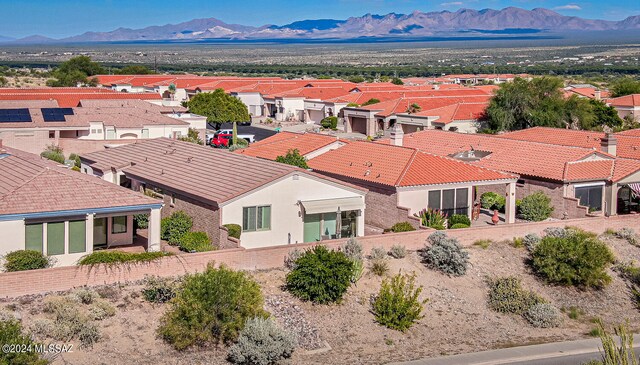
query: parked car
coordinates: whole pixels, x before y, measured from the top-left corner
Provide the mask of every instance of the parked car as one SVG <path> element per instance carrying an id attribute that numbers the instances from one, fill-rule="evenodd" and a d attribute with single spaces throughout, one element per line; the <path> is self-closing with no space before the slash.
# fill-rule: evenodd
<path id="1" fill-rule="evenodd" d="M 218 148 L 227 148 L 232 144 L 233 136 L 232 134 L 224 133 L 216 133 L 212 138 L 208 140 L 208 144 L 213 147 Z"/>
<path id="2" fill-rule="evenodd" d="M 255 135 L 253 134 L 248 134 L 238 133 L 238 138 L 240 138 L 245 139 L 248 143 L 252 143 L 255 142 Z M 233 130 L 231 129 L 221 129 L 215 132 L 217 133 L 224 134 L 233 134 Z"/>

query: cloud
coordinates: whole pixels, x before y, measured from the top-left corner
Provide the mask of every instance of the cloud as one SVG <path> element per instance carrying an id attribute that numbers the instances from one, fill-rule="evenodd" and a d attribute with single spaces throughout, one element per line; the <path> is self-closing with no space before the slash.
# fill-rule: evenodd
<path id="1" fill-rule="evenodd" d="M 582 9 L 579 5 L 575 4 L 566 4 L 568 5 L 558 6 L 553 8 L 553 10 L 582 10 Z"/>
<path id="2" fill-rule="evenodd" d="M 445 7 L 456 6 L 461 6 L 465 3 L 458 1 L 454 1 L 456 2 L 448 2 L 442 3 L 439 5 Z"/>

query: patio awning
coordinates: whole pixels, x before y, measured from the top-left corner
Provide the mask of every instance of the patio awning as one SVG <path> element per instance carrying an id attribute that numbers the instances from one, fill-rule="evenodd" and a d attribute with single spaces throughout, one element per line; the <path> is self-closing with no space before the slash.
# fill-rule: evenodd
<path id="1" fill-rule="evenodd" d="M 633 193 L 636 197 L 640 196 L 640 183 L 631 183 L 626 185 L 631 189 Z"/>
<path id="2" fill-rule="evenodd" d="M 323 110 L 325 106 L 324 105 L 322 106 L 305 106 L 305 109 L 317 111 L 321 111 Z"/>
<path id="3" fill-rule="evenodd" d="M 306 214 L 328 213 L 331 212 L 357 210 L 362 210 L 365 206 L 364 201 L 362 197 L 350 197 L 346 198 L 325 199 L 319 200 L 300 201 L 300 202 L 304 208 Z"/>

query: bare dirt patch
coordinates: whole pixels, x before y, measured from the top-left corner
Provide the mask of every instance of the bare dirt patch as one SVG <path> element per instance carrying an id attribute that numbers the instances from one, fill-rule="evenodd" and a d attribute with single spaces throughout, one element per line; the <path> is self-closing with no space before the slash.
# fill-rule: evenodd
<path id="1" fill-rule="evenodd" d="M 422 298 L 429 298 L 421 321 L 405 333 L 390 330 L 376 324 L 370 311 L 370 299 L 379 289 L 382 279 L 367 271 L 359 282 L 350 288 L 341 305 L 321 306 L 299 301 L 283 290 L 286 270 L 272 270 L 253 273 L 254 278 L 261 284 L 267 307 L 282 325 L 294 330 L 303 336 L 301 347 L 286 364 L 377 364 L 527 344 L 584 338 L 594 326 L 591 320 L 598 317 L 611 324 L 628 319 L 633 330 L 640 328 L 640 313 L 631 300 L 631 293 L 624 280 L 612 270 L 613 282 L 603 290 L 582 291 L 572 288 L 550 286 L 534 276 L 526 263 L 528 255 L 524 248 L 514 248 L 506 242 L 490 243 L 487 249 L 476 246 L 470 248 L 470 268 L 464 277 L 449 277 L 425 268 L 414 251 L 401 261 L 389 258 L 390 274 L 415 272 L 417 283 L 424 287 Z M 75 349 L 74 353 L 59 356 L 53 364 L 227 364 L 225 347 L 177 352 L 156 336 L 160 318 L 167 305 L 146 303 L 140 294 L 141 285 L 119 286 L 99 289 L 103 296 L 117 307 L 116 315 L 99 322 L 102 338 L 92 349 Z M 561 328 L 544 329 L 531 327 L 522 317 L 497 313 L 488 309 L 486 276 L 508 276 L 521 277 L 523 287 L 535 291 L 559 308 L 578 307 L 583 313 L 576 319 L 571 319 L 565 314 Z M 45 316 L 42 312 L 43 296 L 31 296 L 0 303 L 0 307 L 7 307 L 19 313 L 26 328 L 36 319 Z M 604 237 L 620 261 L 640 261 L 640 249 L 620 239 Z M 322 352 L 308 351 L 326 344 L 332 349 Z"/>

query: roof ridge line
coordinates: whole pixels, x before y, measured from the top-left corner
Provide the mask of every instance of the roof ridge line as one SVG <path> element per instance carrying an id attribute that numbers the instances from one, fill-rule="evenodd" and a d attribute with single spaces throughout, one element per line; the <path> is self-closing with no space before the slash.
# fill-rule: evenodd
<path id="1" fill-rule="evenodd" d="M 400 186 L 402 180 L 403 180 L 411 166 L 416 157 L 419 152 L 416 148 L 414 150 L 409 160 L 406 164 L 402 172 L 396 181 L 395 180 L 394 186 Z"/>

